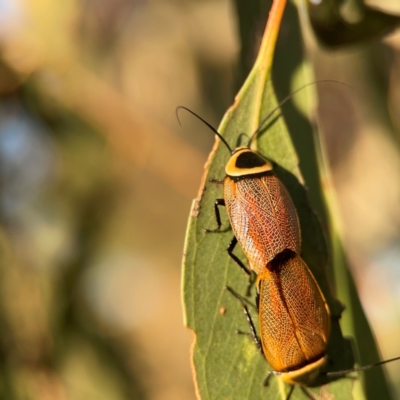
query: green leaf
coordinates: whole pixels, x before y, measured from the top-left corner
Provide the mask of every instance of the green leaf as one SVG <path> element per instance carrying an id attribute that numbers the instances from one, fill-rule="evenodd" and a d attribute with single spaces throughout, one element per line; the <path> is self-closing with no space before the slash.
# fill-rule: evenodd
<path id="1" fill-rule="evenodd" d="M 226 249 L 233 236 L 226 214 L 222 209 L 223 232 L 205 234 L 203 229 L 216 227 L 214 208 L 215 199 L 222 198 L 222 185 L 209 182 L 209 178 L 223 179 L 225 164 L 230 156 L 228 151 L 218 140 L 208 161 L 199 196 L 193 203 L 186 237 L 183 276 L 183 299 L 186 326 L 194 332 L 193 365 L 197 391 L 200 399 L 285 399 L 289 389 L 278 377 L 272 377 L 267 388 L 262 386 L 263 379 L 270 368 L 249 337 L 235 334 L 235 330 L 249 331 L 248 324 L 238 301 L 224 288 L 228 285 L 244 295 L 249 280 L 227 254 Z M 299 215 L 302 232 L 302 256 L 314 274 L 327 300 L 333 315 L 331 336 L 327 352 L 329 357 L 328 370 L 335 371 L 352 368 L 353 357 L 350 343 L 342 337 L 338 320 L 342 307 L 331 293 L 332 282 L 327 278 L 328 252 L 321 226 L 308 198 L 322 215 L 325 229 L 332 229 L 326 208 L 326 195 L 323 191 L 319 169 L 322 156 L 315 147 L 313 130 L 310 124 L 304 122 L 305 118 L 301 114 L 301 138 L 296 147 L 301 155 L 305 154 L 302 164 L 307 172 L 307 182 L 317 193 L 308 194 L 303 185 L 304 181 L 299 169 L 297 155 L 284 119 L 279 116 L 258 137 L 258 151 L 277 164 L 275 171 L 290 192 Z M 274 48 L 274 37 L 267 43 L 265 34 L 257 61 L 236 98 L 234 105 L 227 112 L 218 130 L 234 148 L 241 133 L 251 135 L 269 111 L 278 106 L 271 79 L 272 56 Z M 322 379 L 316 382 L 316 387 L 307 390 L 325 397 L 341 399 L 364 398 L 359 385 L 353 394 L 354 379 L 342 378 L 328 384 L 324 383 Z M 293 43 L 301 46 L 298 22 L 291 21 Z M 299 388 L 295 388 L 291 400 L 308 398 Z M 245 258 L 238 245 L 234 251 L 245 263 Z M 254 307 L 250 309 L 257 328 L 257 313 Z M 301 113 L 297 109 L 295 117 L 288 122 L 291 126 Z M 285 70 L 288 57 L 277 67 Z M 254 288 L 250 300 L 255 303 Z M 354 289 L 347 293 L 356 297 Z M 330 255 L 333 247 L 329 239 Z M 294 17 L 292 6 L 290 16 Z M 294 52 L 301 53 L 297 47 Z M 302 104 L 309 104 L 307 99 Z"/>

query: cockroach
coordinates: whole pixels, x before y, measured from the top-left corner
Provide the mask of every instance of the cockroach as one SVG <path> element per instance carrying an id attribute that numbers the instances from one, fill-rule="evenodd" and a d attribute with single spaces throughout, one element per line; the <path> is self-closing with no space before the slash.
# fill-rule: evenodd
<path id="1" fill-rule="evenodd" d="M 325 354 L 330 332 L 330 314 L 328 306 L 321 290 L 310 270 L 300 256 L 289 251 L 285 251 L 268 264 L 267 268 L 257 277 L 259 318 L 260 334 L 263 352 L 268 362 L 275 371 L 282 372 L 281 378 L 288 383 L 295 383 L 311 373 L 307 380 L 311 381 L 315 378 L 314 374 L 326 361 Z"/>
<path id="2" fill-rule="evenodd" d="M 319 373 L 321 367 L 325 365 L 327 359 L 326 350 L 330 332 L 330 315 L 329 308 L 323 294 L 309 268 L 299 255 L 287 249 L 275 257 L 257 277 L 256 284 L 260 339 L 258 337 L 246 305 L 238 294 L 228 287 L 229 291 L 242 302 L 257 348 L 261 351 L 272 368 L 274 374 L 279 374 L 282 380 L 290 384 L 301 384 L 306 385 L 315 380 Z"/>
<path id="3" fill-rule="evenodd" d="M 217 224 L 217 228 L 212 230 L 206 228 L 206 232 L 214 232 L 219 231 L 221 226 L 219 207 L 225 205 L 234 236 L 227 249 L 228 253 L 239 266 L 249 275 L 251 274 L 247 267 L 232 253 L 237 243 L 241 246 L 249 264 L 250 269 L 259 274 L 266 268 L 267 264 L 283 251 L 290 250 L 296 253 L 300 253 L 301 247 L 301 237 L 299 221 L 295 207 L 287 190 L 274 173 L 272 163 L 250 148 L 251 143 L 261 128 L 255 132 L 249 140 L 247 146 L 242 146 L 232 149 L 227 142 L 214 127 L 188 108 L 180 106 L 177 110 L 184 109 L 191 113 L 205 123 L 220 138 L 231 154 L 225 168 L 226 175 L 223 182 L 224 188 L 224 198 L 216 199 L 214 206 Z M 268 115 L 264 122 L 271 116 L 276 109 Z"/>
<path id="4" fill-rule="evenodd" d="M 395 361 L 400 360 L 398 357 L 356 368 L 337 371 L 321 372 L 328 359 L 326 352 L 330 331 L 330 312 L 322 291 L 308 267 L 300 256 L 290 251 L 285 251 L 268 264 L 267 268 L 257 278 L 256 282 L 257 298 L 256 298 L 258 313 L 260 338 L 258 337 L 256 328 L 244 299 L 231 288 L 227 287 L 228 291 L 240 300 L 250 328 L 250 333 L 258 349 L 264 356 L 272 368 L 267 374 L 263 384 L 266 386 L 271 375 L 276 375 L 292 387 L 285 400 L 289 400 L 295 386 L 299 384 L 305 392 L 304 386 L 312 385 L 320 376 L 326 379 L 335 379 L 351 373 L 366 370 Z"/>

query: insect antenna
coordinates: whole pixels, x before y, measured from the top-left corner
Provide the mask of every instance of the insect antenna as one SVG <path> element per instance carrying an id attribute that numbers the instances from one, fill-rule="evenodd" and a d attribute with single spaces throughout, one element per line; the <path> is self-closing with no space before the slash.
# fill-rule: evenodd
<path id="1" fill-rule="evenodd" d="M 297 89 L 293 92 L 288 95 L 282 100 L 279 103 L 275 108 L 270 111 L 267 115 L 260 123 L 258 127 L 255 131 L 251 136 L 248 143 L 249 149 L 252 142 L 257 135 L 263 128 L 265 124 L 275 113 L 278 110 L 297 93 L 310 86 L 321 83 L 337 83 L 345 86 L 353 90 L 355 89 L 348 84 L 335 80 L 319 80 L 304 85 Z"/>
<path id="2" fill-rule="evenodd" d="M 352 369 L 345 370 L 339 371 L 326 372 L 325 375 L 330 377 L 334 377 L 343 376 L 348 374 L 352 372 L 357 372 L 359 371 L 371 369 L 375 367 L 379 366 L 395 361 L 400 360 L 400 357 L 397 357 L 390 359 L 371 364 L 356 368 Z"/>
<path id="3" fill-rule="evenodd" d="M 221 140 L 229 150 L 231 154 L 233 152 L 231 148 L 227 142 L 223 137 L 214 127 L 201 117 L 193 111 L 183 106 L 178 106 L 176 109 L 176 116 L 179 123 L 182 127 L 179 117 L 179 110 L 182 109 L 186 110 L 187 111 L 196 117 L 200 120 L 212 130 Z"/>

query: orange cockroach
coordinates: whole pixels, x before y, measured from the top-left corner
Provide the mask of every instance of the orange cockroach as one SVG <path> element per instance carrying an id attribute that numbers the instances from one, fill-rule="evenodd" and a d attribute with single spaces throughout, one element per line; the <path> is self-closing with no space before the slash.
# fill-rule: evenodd
<path id="1" fill-rule="evenodd" d="M 215 212 L 217 223 L 217 228 L 206 232 L 215 232 L 221 229 L 221 222 L 219 206 L 226 206 L 228 215 L 234 234 L 233 238 L 227 249 L 228 253 L 241 268 L 250 276 L 250 270 L 232 253 L 238 241 L 246 256 L 251 270 L 259 274 L 263 271 L 267 264 L 283 251 L 290 250 L 296 253 L 300 253 L 301 245 L 301 234 L 297 213 L 291 198 L 285 187 L 273 172 L 272 164 L 260 155 L 250 149 L 250 145 L 258 130 L 253 134 L 246 147 L 242 146 L 233 150 L 222 136 L 208 123 L 189 109 L 180 106 L 177 110 L 183 108 L 197 117 L 213 130 L 231 152 L 231 156 L 225 167 L 226 176 L 224 180 L 224 198 L 215 200 Z"/>
<path id="2" fill-rule="evenodd" d="M 319 372 L 319 368 L 327 362 L 325 354 L 330 332 L 330 318 L 329 309 L 321 290 L 311 272 L 300 256 L 289 251 L 279 254 L 257 278 L 259 321 L 261 340 L 263 352 L 271 367 L 276 371 L 282 373 L 281 378 L 288 383 L 311 382 Z"/>
<path id="3" fill-rule="evenodd" d="M 253 337 L 258 348 L 264 355 L 273 370 L 272 374 L 279 374 L 282 380 L 292 385 L 297 384 L 307 385 L 315 380 L 319 373 L 320 369 L 327 361 L 326 350 L 330 332 L 330 318 L 329 309 L 323 294 L 310 270 L 300 256 L 288 250 L 281 253 L 258 275 L 256 283 L 260 338 L 259 340 L 249 312 L 242 298 L 228 286 L 228 290 L 241 301 L 251 328 Z"/>

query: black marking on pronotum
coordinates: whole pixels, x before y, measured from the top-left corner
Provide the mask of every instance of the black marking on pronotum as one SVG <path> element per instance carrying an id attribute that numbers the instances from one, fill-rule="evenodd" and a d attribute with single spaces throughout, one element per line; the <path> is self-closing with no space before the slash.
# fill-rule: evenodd
<path id="1" fill-rule="evenodd" d="M 245 169 L 264 166 L 266 163 L 264 159 L 259 156 L 255 153 L 246 151 L 238 155 L 235 162 L 235 167 L 239 168 L 240 169 Z"/>

